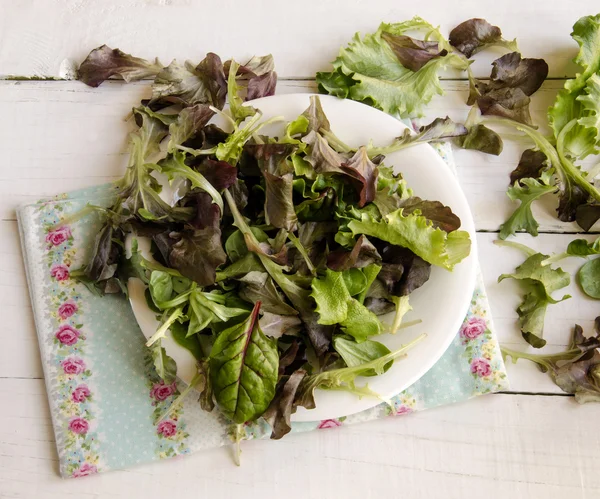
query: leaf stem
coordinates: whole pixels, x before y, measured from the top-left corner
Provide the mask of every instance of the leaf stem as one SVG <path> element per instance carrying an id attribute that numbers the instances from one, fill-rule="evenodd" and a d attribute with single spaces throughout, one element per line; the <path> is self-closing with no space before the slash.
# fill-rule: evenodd
<path id="1" fill-rule="evenodd" d="M 327 141 L 332 148 L 341 153 L 348 153 L 356 151 L 356 149 L 351 147 L 342 141 L 333 132 L 324 129 L 320 129 L 319 132 Z"/>
<path id="2" fill-rule="evenodd" d="M 541 266 L 545 266 L 553 264 L 561 260 L 570 256 L 567 252 L 563 252 L 563 253 L 556 254 L 546 259 L 541 262 Z"/>
<path id="3" fill-rule="evenodd" d="M 197 372 L 192 379 L 189 384 L 178 396 L 170 405 L 164 413 L 160 417 L 156 422 L 157 424 L 167 418 L 173 411 L 177 406 L 181 404 L 187 395 L 189 394 L 204 375 L 203 373 Z"/>
<path id="4" fill-rule="evenodd" d="M 312 275 L 316 275 L 316 269 L 313 264 L 305 248 L 300 241 L 291 231 L 288 235 L 288 239 L 289 238 L 305 261 L 309 270 Z"/>
<path id="5" fill-rule="evenodd" d="M 523 244 L 512 241 L 498 240 L 494 240 L 493 243 L 499 246 L 503 246 L 512 247 L 521 251 L 526 254 L 526 256 L 530 257 L 536 254 L 538 252 Z"/>
<path id="6" fill-rule="evenodd" d="M 167 319 L 148 340 L 145 346 L 149 347 L 161 338 L 165 337 L 166 333 L 171 325 L 178 319 L 183 315 L 183 307 L 178 307 L 180 308 L 175 309 Z"/>

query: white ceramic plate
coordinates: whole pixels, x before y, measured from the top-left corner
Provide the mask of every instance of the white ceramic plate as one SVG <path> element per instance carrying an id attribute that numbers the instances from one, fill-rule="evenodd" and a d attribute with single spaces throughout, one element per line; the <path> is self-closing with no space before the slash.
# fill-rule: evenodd
<path id="1" fill-rule="evenodd" d="M 366 379 L 370 388 L 385 398 L 390 398 L 413 384 L 433 366 L 446 350 L 457 333 L 468 310 L 474 287 L 477 257 L 474 223 L 465 197 L 455 177 L 445 163 L 429 145 L 419 145 L 388 155 L 384 163 L 402 173 L 415 194 L 423 198 L 440 201 L 452 208 L 462 221 L 462 229 L 470 232 L 472 243 L 471 255 L 450 272 L 433 266 L 430 279 L 425 285 L 411 294 L 410 300 L 413 310 L 406 315 L 405 321 L 422 320 L 420 324 L 401 330 L 395 335 L 384 334 L 376 339 L 394 350 L 425 332 L 428 336 L 408 352 L 408 356 L 395 362 L 391 369 L 383 375 Z M 358 147 L 372 140 L 377 147 L 387 145 L 406 128 L 404 124 L 390 116 L 367 105 L 330 96 L 320 96 L 323 107 L 335 134 L 347 144 Z M 374 397 L 358 398 L 350 393 L 317 390 L 315 398 L 317 407 L 311 411 L 301 408 L 291 417 L 295 421 L 310 421 L 340 417 L 367 409 L 382 402 Z M 308 107 L 310 94 L 291 94 L 254 100 L 250 104 L 262 111 L 265 119 L 282 115 L 287 122 L 294 119 Z M 145 337 L 152 336 L 157 326 L 154 315 L 146 305 L 140 280 L 129 283 L 132 308 Z M 195 362 L 192 356 L 169 338 L 163 344 L 170 355 L 177 361 L 179 378 L 188 383 L 194 373 Z M 260 132 L 272 136 L 281 135 L 284 125 L 274 124 Z"/>

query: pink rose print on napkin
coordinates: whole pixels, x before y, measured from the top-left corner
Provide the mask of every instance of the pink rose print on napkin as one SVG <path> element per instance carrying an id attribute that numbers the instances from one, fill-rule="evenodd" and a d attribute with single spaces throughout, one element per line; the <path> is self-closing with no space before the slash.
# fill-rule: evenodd
<path id="1" fill-rule="evenodd" d="M 330 428 L 337 427 L 341 426 L 341 422 L 336 419 L 327 419 L 321 421 L 317 428 L 320 429 Z"/>
<path id="2" fill-rule="evenodd" d="M 69 423 L 69 428 L 73 433 L 80 434 L 84 434 L 88 432 L 89 428 L 89 423 L 85 419 L 78 417 L 74 417 L 76 418 L 71 419 Z"/>
<path id="3" fill-rule="evenodd" d="M 394 415 L 398 416 L 411 413 L 412 411 L 412 409 L 411 408 L 407 406 L 401 405 L 401 406 L 396 408 L 395 411 Z"/>
<path id="4" fill-rule="evenodd" d="M 78 330 L 67 324 L 63 324 L 58 330 L 55 334 L 56 339 L 65 345 L 69 346 L 73 345 L 77 342 L 80 335 L 81 334 Z"/>
<path id="5" fill-rule="evenodd" d="M 461 327 L 460 334 L 461 337 L 467 340 L 469 340 L 477 338 L 487 330 L 487 326 L 485 320 L 481 318 L 476 317 L 472 317 Z"/>
<path id="6" fill-rule="evenodd" d="M 62 361 L 61 365 L 63 369 L 66 374 L 78 374 L 82 373 L 85 369 L 85 364 L 82 359 L 75 357 L 71 357 L 73 358 L 68 358 Z"/>
<path id="7" fill-rule="evenodd" d="M 483 358 L 479 358 L 473 360 L 471 364 L 471 373 L 476 375 L 480 377 L 484 377 L 488 376 L 492 373 L 491 367 L 487 359 Z"/>
<path id="8" fill-rule="evenodd" d="M 63 264 L 57 264 L 59 265 L 55 265 L 51 268 L 50 275 L 58 281 L 63 281 L 69 279 L 69 270 L 67 266 Z"/>
<path id="9" fill-rule="evenodd" d="M 78 310 L 78 306 L 72 301 L 70 300 L 60 305 L 58 309 L 58 314 L 60 318 L 64 320 L 74 315 Z"/>
<path id="10" fill-rule="evenodd" d="M 46 242 L 54 246 L 58 246 L 68 240 L 71 236 L 71 229 L 67 226 L 61 226 L 49 232 L 46 237 Z"/>
<path id="11" fill-rule="evenodd" d="M 159 383 L 154 384 L 150 392 L 150 397 L 158 401 L 162 401 L 166 400 L 169 396 L 173 395 L 177 390 L 175 382 L 171 384 L 167 385 L 162 381 Z"/>
<path id="12" fill-rule="evenodd" d="M 73 477 L 79 477 L 86 476 L 97 473 L 98 471 L 96 466 L 88 463 L 83 463 L 79 469 L 75 470 L 72 474 Z"/>
<path id="13" fill-rule="evenodd" d="M 90 390 L 86 384 L 81 384 L 75 388 L 75 389 L 72 393 L 71 397 L 74 402 L 79 403 L 85 402 L 91 394 Z"/>
<path id="14" fill-rule="evenodd" d="M 166 420 L 158 424 L 157 429 L 157 433 L 167 438 L 171 437 L 175 434 L 177 430 L 177 426 L 175 422 L 170 420 Z"/>

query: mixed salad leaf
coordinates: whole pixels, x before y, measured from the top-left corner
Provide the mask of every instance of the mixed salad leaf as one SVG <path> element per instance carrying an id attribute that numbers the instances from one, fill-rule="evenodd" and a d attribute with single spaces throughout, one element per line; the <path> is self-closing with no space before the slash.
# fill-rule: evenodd
<path id="1" fill-rule="evenodd" d="M 240 425 L 264 417 L 271 425 L 275 439 L 290 431 L 290 418 L 298 406 L 313 408 L 315 388 L 345 390 L 361 395 L 374 395 L 357 377 L 383 374 L 410 345 L 392 352 L 376 339 L 382 332 L 396 332 L 410 306 L 409 295 L 428 281 L 432 264 L 449 271 L 470 254 L 471 240 L 448 205 L 415 196 L 400 174 L 384 163 L 386 153 L 414 145 L 468 133 L 465 128 L 448 120 L 438 119 L 415 134 L 405 133 L 388 146 L 378 149 L 369 144 L 353 149 L 335 135 L 317 96 L 312 96 L 307 111 L 283 126 L 279 137 L 261 135 L 263 126 L 281 119 L 262 120 L 262 113 L 244 101 L 273 94 L 276 80 L 271 56 L 255 57 L 243 65 L 208 54 L 200 64 L 175 62 L 162 68 L 106 47 L 91 52 L 79 71 L 84 82 L 96 86 L 110 76 L 120 76 L 129 81 L 154 75 L 152 98 L 133 110 L 138 129 L 131 135 L 130 163 L 124 176 L 117 184 L 111 207 L 88 207 L 81 215 L 97 210 L 104 218 L 89 265 L 73 273 L 98 293 L 125 292 L 129 278 L 141 279 L 147 286 L 146 299 L 161 324 L 147 342 L 159 377 L 171 383 L 177 367 L 161 343 L 169 335 L 197 360 L 198 372 L 192 384 L 201 392 L 201 407 L 211 411 L 215 405 L 232 424 Z M 458 55 L 448 58 L 449 44 L 436 51 L 432 43 L 419 43 L 407 37 L 403 31 L 429 26 L 420 21 L 405 26 L 385 25 L 377 37 L 357 44 L 356 50 L 377 50 L 385 57 L 400 57 L 423 70 L 430 64 L 468 63 Z M 406 74 L 407 89 L 417 81 L 400 64 L 395 69 Z M 160 179 L 168 179 L 174 194 L 166 196 Z M 137 240 L 151 241 L 150 252 L 141 252 Z M 351 91 L 370 92 L 366 78 Z M 392 325 L 382 321 L 382 315 L 395 311 Z M 130 251 L 124 251 L 133 238 Z"/>
<path id="2" fill-rule="evenodd" d="M 465 123 L 468 133 L 459 134 L 454 141 L 457 146 L 496 155 L 501 153 L 503 146 L 501 136 L 486 125 L 503 124 L 524 133 L 534 143 L 534 148 L 524 152 L 518 167 L 512 174 L 508 194 L 512 200 L 520 200 L 521 204 L 501 229 L 502 240 L 520 230 L 537 236 L 537 224 L 531 211 L 531 204 L 544 195 L 557 193 L 559 197 L 558 216 L 561 221 L 575 221 L 587 232 L 600 218 L 600 190 L 594 182 L 599 170 L 582 170 L 581 161 L 600 152 L 600 15 L 582 17 L 575 25 L 572 35 L 581 48 L 575 61 L 583 70 L 575 78 L 567 81 L 547 115 L 554 135 L 549 139 L 536 130 L 529 111 L 530 96 L 538 90 L 548 75 L 548 66 L 543 59 L 525 58 L 521 56 L 515 41 L 505 41 L 499 28 L 482 19 L 469 19 L 453 29 L 447 39 L 433 26 L 420 18 L 393 24 L 382 23 L 376 32 L 362 37 L 357 33 L 347 47 L 343 47 L 333 63 L 333 71 L 317 73 L 316 78 L 320 92 L 361 101 L 401 118 L 421 116 L 423 107 L 437 94 L 442 94 L 439 71 L 446 69 L 467 73 L 470 85 L 467 102 L 472 108 Z M 470 68 L 472 56 L 493 45 L 510 51 L 494 61 L 489 80 L 475 79 Z M 422 39 L 413 38 L 407 34 L 422 33 Z"/>

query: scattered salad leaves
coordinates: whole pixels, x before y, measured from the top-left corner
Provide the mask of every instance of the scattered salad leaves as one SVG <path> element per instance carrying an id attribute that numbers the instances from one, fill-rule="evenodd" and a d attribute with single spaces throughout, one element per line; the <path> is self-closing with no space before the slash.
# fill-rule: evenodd
<path id="1" fill-rule="evenodd" d="M 548 372 L 556 384 L 565 392 L 574 395 L 576 401 L 581 404 L 591 402 L 600 402 L 600 317 L 596 317 L 595 322 L 595 336 L 586 338 L 583 333 L 583 329 L 577 324 L 573 329 L 572 338 L 568 349 L 564 352 L 552 354 L 532 354 L 524 352 L 520 352 L 503 347 L 501 349 L 504 358 L 511 357 L 515 363 L 520 359 L 525 359 L 537 364 L 542 372 Z"/>
<path id="2" fill-rule="evenodd" d="M 519 281 L 525 293 L 523 300 L 517 309 L 521 331 L 524 338 L 529 344 L 536 348 L 541 348 L 546 344 L 546 340 L 542 339 L 545 314 L 548 305 L 557 303 L 571 297 L 565 294 L 561 299 L 557 300 L 552 297 L 552 293 L 569 285 L 571 276 L 560 268 L 552 269 L 550 265 L 542 265 L 548 256 L 535 251 L 519 243 L 495 241 L 496 244 L 513 247 L 524 252 L 527 258 L 523 263 L 517 267 L 515 272 L 511 274 L 503 274 L 498 278 L 498 282 L 510 278 Z"/>

